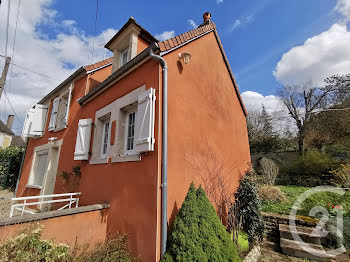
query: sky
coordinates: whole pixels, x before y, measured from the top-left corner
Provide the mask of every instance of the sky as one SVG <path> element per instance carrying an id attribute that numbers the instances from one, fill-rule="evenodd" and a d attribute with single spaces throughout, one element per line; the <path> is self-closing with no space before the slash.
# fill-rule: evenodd
<path id="1" fill-rule="evenodd" d="M 212 13 L 212 19 L 215 23 L 245 104 L 248 110 L 260 109 L 263 104 L 270 113 L 276 115 L 287 114 L 275 92 L 283 85 L 296 85 L 311 81 L 318 85 L 323 85 L 323 79 L 334 74 L 350 73 L 350 0 L 221 0 L 135 1 L 98 0 L 97 22 L 95 27 L 97 0 L 11 0 L 10 21 L 7 54 L 11 56 L 14 64 L 10 68 L 5 89 L 7 95 L 2 95 L 0 102 L 0 119 L 5 122 L 8 114 L 15 112 L 14 132 L 20 134 L 26 111 L 79 67 L 101 60 L 112 55 L 102 47 L 124 24 L 131 16 L 147 30 L 161 40 L 189 31 L 203 22 L 202 14 L 208 11 Z M 0 54 L 5 56 L 5 40 L 7 8 L 8 0 L 2 0 L 0 8 Z M 2 71 L 4 59 L 0 56 L 0 70 Z"/>

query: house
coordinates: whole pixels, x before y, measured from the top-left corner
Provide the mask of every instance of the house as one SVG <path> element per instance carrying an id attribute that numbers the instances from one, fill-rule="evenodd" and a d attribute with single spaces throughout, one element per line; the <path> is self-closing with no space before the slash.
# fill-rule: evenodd
<path id="1" fill-rule="evenodd" d="M 14 115 L 9 115 L 7 121 L 5 125 L 0 119 L 0 148 L 4 149 L 10 146 L 14 146 L 23 147 L 25 146 L 24 140 L 21 137 L 14 134 L 11 129 L 12 129 L 13 119 L 14 121 Z"/>
<path id="2" fill-rule="evenodd" d="M 158 261 L 164 249 L 168 229 L 184 199 L 191 181 L 201 185 L 203 179 L 194 167 L 208 162 L 208 151 L 225 160 L 231 166 L 232 192 L 238 185 L 240 177 L 248 168 L 250 160 L 246 121 L 246 111 L 215 26 L 209 13 L 205 13 L 203 23 L 198 28 L 164 41 L 159 41 L 131 18 L 104 47 L 113 52 L 113 57 L 88 66 L 81 67 L 28 111 L 22 134 L 29 139 L 18 185 L 17 196 L 45 195 L 66 192 L 61 177 L 57 175 L 60 171 L 71 171 L 73 166 L 80 166 L 81 178 L 74 192 L 81 192 L 80 206 L 107 202 L 111 205 L 106 214 L 108 233 L 118 232 L 129 233 L 129 245 L 131 250 L 140 255 L 143 261 Z"/>

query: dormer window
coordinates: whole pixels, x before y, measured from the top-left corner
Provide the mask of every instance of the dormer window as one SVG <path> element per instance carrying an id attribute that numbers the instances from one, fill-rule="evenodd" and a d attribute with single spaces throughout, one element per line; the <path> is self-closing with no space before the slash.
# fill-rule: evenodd
<path id="1" fill-rule="evenodd" d="M 126 64 L 129 60 L 128 57 L 129 59 L 129 48 L 126 49 L 122 52 L 120 54 L 120 67 L 121 67 Z"/>

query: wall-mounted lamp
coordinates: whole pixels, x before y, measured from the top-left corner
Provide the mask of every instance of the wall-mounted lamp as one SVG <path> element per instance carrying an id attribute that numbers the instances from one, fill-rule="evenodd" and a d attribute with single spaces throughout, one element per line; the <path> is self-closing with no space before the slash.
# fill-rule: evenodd
<path id="1" fill-rule="evenodd" d="M 178 54 L 179 59 L 183 61 L 184 64 L 188 64 L 191 57 L 191 54 L 188 52 L 182 52 L 184 53 L 179 53 L 179 56 Z"/>
<path id="2" fill-rule="evenodd" d="M 57 139 L 57 137 L 50 137 L 48 140 L 49 145 L 50 144 L 53 144 Z"/>

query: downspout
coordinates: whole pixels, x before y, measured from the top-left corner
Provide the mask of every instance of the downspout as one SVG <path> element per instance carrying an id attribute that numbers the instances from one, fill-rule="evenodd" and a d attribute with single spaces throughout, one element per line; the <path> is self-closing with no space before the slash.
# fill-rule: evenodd
<path id="1" fill-rule="evenodd" d="M 161 220 L 161 256 L 162 258 L 166 251 L 167 233 L 167 119 L 168 121 L 167 114 L 168 109 L 167 100 L 167 84 L 168 76 L 167 78 L 168 69 L 166 61 L 160 56 L 154 54 L 151 47 L 149 54 L 151 58 L 159 61 L 163 68 L 163 74 L 162 83 L 163 89 L 162 116 L 162 164 L 161 168 L 162 172 L 162 180 L 161 184 L 162 190 L 162 197 Z"/>

